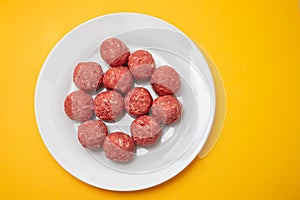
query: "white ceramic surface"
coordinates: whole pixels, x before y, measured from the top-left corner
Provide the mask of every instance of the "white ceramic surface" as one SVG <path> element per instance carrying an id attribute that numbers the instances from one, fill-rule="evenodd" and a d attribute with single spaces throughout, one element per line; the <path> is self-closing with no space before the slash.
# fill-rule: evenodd
<path id="1" fill-rule="evenodd" d="M 207 63 L 199 50 L 189 38 L 173 26 L 157 18 L 137 13 L 119 13 L 96 18 L 79 26 L 66 35 L 53 49 L 44 63 L 37 82 L 35 98 L 35 108 L 37 124 L 42 138 L 51 154 L 60 165 L 68 172 L 82 181 L 100 188 L 119 191 L 127 191 L 143 189 L 157 185 L 173 177 L 184 169 L 197 155 L 203 146 L 208 136 L 213 122 L 215 110 L 215 97 L 213 81 Z M 104 156 L 102 151 L 92 152 L 82 148 L 77 139 L 76 129 L 78 125 L 65 116 L 63 106 L 63 102 L 67 94 L 76 89 L 72 81 L 72 73 L 76 64 L 81 61 L 95 61 L 101 64 L 105 71 L 108 67 L 100 57 L 99 46 L 104 39 L 113 36 L 122 39 L 132 51 L 139 49 L 146 49 L 152 53 L 158 66 L 167 64 L 175 68 L 181 74 L 182 87 L 177 94 L 178 99 L 182 102 L 184 110 L 182 120 L 178 123 L 164 128 L 164 134 L 158 144 L 150 148 L 138 148 L 136 157 L 131 163 L 121 164 L 110 161 Z M 132 118 L 127 115 L 115 124 L 107 123 L 110 131 L 117 129 L 128 132 Z M 150 84 L 144 83 L 138 83 L 141 85 L 151 89 Z"/>

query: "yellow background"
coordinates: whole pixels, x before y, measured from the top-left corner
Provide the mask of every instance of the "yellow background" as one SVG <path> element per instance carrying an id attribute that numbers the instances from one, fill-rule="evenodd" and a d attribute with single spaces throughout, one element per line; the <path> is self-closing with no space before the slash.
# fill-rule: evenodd
<path id="1" fill-rule="evenodd" d="M 18 1 L 0 0 L 0 88 L 1 93 L 0 104 L 0 118 L 1 122 L 0 141 L 0 199 L 165 199 L 300 199 L 300 77 L 300 17 L 299 2 L 295 0 L 260 0 L 242 1 L 220 0 L 126 0 L 99 0 L 69 1 L 63 0 L 43 1 Z M 223 131 L 219 141 L 211 153 L 203 161 L 197 158 L 179 175 L 163 184 L 150 189 L 134 192 L 115 192 L 98 189 L 83 183 L 66 172 L 51 156 L 41 139 L 36 125 L 34 113 L 34 95 L 36 81 L 43 62 L 54 45 L 68 32 L 78 25 L 92 18 L 105 14 L 124 11 L 150 14 L 172 23 L 205 48 L 217 65 L 225 85 L 227 100 L 227 115 Z"/>

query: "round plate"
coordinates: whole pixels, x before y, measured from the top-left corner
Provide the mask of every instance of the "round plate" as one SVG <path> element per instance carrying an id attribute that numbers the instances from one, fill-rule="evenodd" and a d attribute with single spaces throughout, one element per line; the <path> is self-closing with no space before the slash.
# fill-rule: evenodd
<path id="1" fill-rule="evenodd" d="M 65 170 L 82 181 L 100 188 L 119 191 L 130 191 L 148 188 L 159 184 L 173 177 L 184 169 L 196 156 L 203 146 L 209 134 L 213 122 L 215 110 L 215 93 L 213 81 L 209 68 L 203 56 L 197 47 L 187 36 L 171 25 L 159 19 L 146 15 L 134 13 L 119 13 L 96 18 L 79 26 L 66 35 L 53 49 L 44 63 L 37 82 L 35 97 L 35 110 L 38 127 L 42 138 L 51 154 Z M 170 65 L 178 71 L 181 77 L 182 87 L 177 96 L 183 105 L 183 116 L 181 121 L 173 126 L 165 127 L 165 133 L 157 145 L 152 148 L 138 148 L 136 158 L 128 164 L 115 163 L 106 159 L 102 152 L 91 152 L 81 147 L 77 139 L 76 126 L 78 125 L 65 116 L 63 106 L 63 102 L 68 93 L 76 89 L 72 82 L 72 72 L 77 63 L 83 61 L 95 61 L 101 64 L 105 71 L 108 67 L 101 59 L 98 51 L 100 43 L 108 37 L 117 37 L 125 42 L 132 52 L 137 49 L 146 49 L 152 53 L 158 66 L 166 64 Z M 122 129 L 122 124 L 130 126 L 130 118 L 125 118 L 114 125 L 107 123 L 110 131 L 116 127 Z"/>

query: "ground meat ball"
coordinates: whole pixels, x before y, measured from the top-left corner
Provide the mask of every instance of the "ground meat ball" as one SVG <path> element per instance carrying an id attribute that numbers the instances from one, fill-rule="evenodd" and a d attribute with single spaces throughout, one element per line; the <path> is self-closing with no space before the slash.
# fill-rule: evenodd
<path id="1" fill-rule="evenodd" d="M 94 91 L 98 90 L 97 89 L 100 85 L 102 81 L 103 75 L 102 67 L 97 63 L 95 62 L 81 62 L 75 67 L 73 75 L 73 81 L 74 83 L 78 88 L 87 92 Z"/>
<path id="2" fill-rule="evenodd" d="M 149 146 L 157 142 L 160 137 L 162 134 L 162 128 L 157 120 L 153 117 L 146 115 L 142 116 L 140 116 L 133 121 L 130 128 L 132 136 L 136 144 L 140 146 Z"/>
<path id="3" fill-rule="evenodd" d="M 90 149 L 96 149 L 100 147 L 101 147 L 108 132 L 106 125 L 100 120 L 88 120 L 80 125 L 78 128 L 78 139 L 82 145 L 84 147 Z"/>
<path id="4" fill-rule="evenodd" d="M 137 87 L 132 89 L 125 95 L 124 100 L 125 108 L 128 113 L 133 116 L 137 116 L 144 115 L 148 113 L 152 104 L 153 99 L 150 93 L 146 88 L 141 87 Z"/>
<path id="5" fill-rule="evenodd" d="M 161 96 L 159 97 L 154 100 L 151 108 L 152 114 L 156 119 L 162 123 L 169 124 L 178 121 L 181 117 L 182 110 L 182 106 L 180 102 L 177 99 L 177 98 L 171 95 L 164 95 L 166 96 Z"/>
<path id="6" fill-rule="evenodd" d="M 125 43 L 120 40 L 116 38 L 110 38 L 105 40 L 104 40 L 100 46 L 100 52 L 101 56 L 105 62 L 109 64 L 111 67 L 115 67 L 123 65 L 127 63 L 130 52 L 128 48 L 125 44 Z"/>
<path id="7" fill-rule="evenodd" d="M 110 89 L 114 89 L 122 93 L 127 93 L 131 88 L 133 83 L 133 79 L 131 74 L 128 68 L 123 66 L 119 66 L 121 67 L 115 67 L 108 69 L 103 78 L 103 84 L 105 88 Z"/>
<path id="8" fill-rule="evenodd" d="M 181 85 L 180 80 L 179 74 L 176 71 L 176 70 L 168 66 L 161 66 L 154 71 L 151 77 L 151 81 L 150 82 L 153 89 L 159 96 L 167 95 L 171 95 L 176 93 L 180 88 Z"/>
<path id="9" fill-rule="evenodd" d="M 155 69 L 155 62 L 152 56 L 148 51 L 142 50 L 138 50 L 130 55 L 128 61 L 128 66 L 130 71 L 133 75 L 135 79 L 140 80 L 144 80 L 149 79 L 151 75 Z"/>
<path id="10" fill-rule="evenodd" d="M 120 162 L 127 162 L 133 159 L 135 152 L 135 146 L 133 138 L 126 134 L 122 132 L 115 132 L 106 136 L 106 137 L 103 144 L 103 149 L 105 154 L 107 158 L 113 161 Z"/>
<path id="11" fill-rule="evenodd" d="M 93 112 L 94 108 L 93 103 L 93 99 L 90 95 L 80 89 L 69 94 L 66 98 L 64 102 L 64 106 L 65 112 L 70 119 L 77 121 L 83 122 L 89 119 L 93 116 Z"/>
<path id="12" fill-rule="evenodd" d="M 97 117 L 103 120 L 107 120 L 109 121 L 118 119 L 123 113 L 124 109 L 124 105 L 123 98 L 120 93 L 119 93 L 115 91 L 104 91 L 106 92 L 99 93 L 96 97 L 94 103 L 94 107 L 95 113 Z"/>

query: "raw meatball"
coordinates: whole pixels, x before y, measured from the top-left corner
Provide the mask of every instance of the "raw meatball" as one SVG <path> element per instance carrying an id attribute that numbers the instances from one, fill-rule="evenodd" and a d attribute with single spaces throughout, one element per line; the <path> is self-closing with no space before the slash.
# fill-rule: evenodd
<path id="1" fill-rule="evenodd" d="M 166 96 L 161 96 L 159 97 L 154 100 L 151 108 L 152 114 L 156 119 L 162 123 L 169 124 L 178 121 L 181 117 L 182 110 L 182 106 L 180 102 L 177 99 L 177 98 L 171 95 L 164 95 Z"/>
<path id="2" fill-rule="evenodd" d="M 128 48 L 125 44 L 125 43 L 120 40 L 116 38 L 110 38 L 105 40 L 104 40 L 100 46 L 100 52 L 101 56 L 105 62 L 109 64 L 111 67 L 115 67 L 123 65 L 127 63 L 130 52 Z"/>
<path id="3" fill-rule="evenodd" d="M 94 108 L 93 103 L 93 99 L 90 95 L 80 89 L 69 94 L 66 98 L 64 102 L 64 106 L 65 112 L 70 119 L 83 122 L 86 121 L 92 117 L 93 115 Z"/>
<path id="4" fill-rule="evenodd" d="M 94 107 L 95 113 L 97 117 L 103 120 L 107 120 L 109 121 L 118 119 L 123 113 L 124 109 L 124 103 L 123 98 L 120 93 L 119 93 L 115 91 L 104 91 L 106 92 L 99 93 L 96 97 L 94 103 Z"/>
<path id="5" fill-rule="evenodd" d="M 133 75 L 135 79 L 140 80 L 144 80 L 149 79 L 151 75 L 155 69 L 155 64 L 154 60 L 152 56 L 148 51 L 142 50 L 138 50 L 130 55 L 128 61 L 128 66 L 130 71 Z"/>
<path id="6" fill-rule="evenodd" d="M 150 82 L 153 89 L 159 96 L 167 95 L 171 95 L 176 93 L 180 88 L 181 85 L 180 80 L 179 74 L 177 73 L 175 69 L 174 69 L 169 66 L 161 66 L 154 71 L 151 77 L 151 81 Z"/>
<path id="7" fill-rule="evenodd" d="M 132 136 L 136 144 L 140 146 L 149 146 L 157 142 L 160 137 L 162 134 L 162 128 L 157 120 L 153 117 L 146 115 L 142 116 L 140 116 L 133 121 L 130 128 Z"/>
<path id="8" fill-rule="evenodd" d="M 73 75 L 73 81 L 74 83 L 78 88 L 87 92 L 94 91 L 96 91 L 101 84 L 102 83 L 103 73 L 102 68 L 98 63 L 94 62 L 81 62 L 75 67 Z"/>
<path id="9" fill-rule="evenodd" d="M 100 147 L 101 147 L 108 132 L 106 125 L 100 120 L 88 120 L 80 125 L 78 128 L 78 138 L 83 147 L 91 149 L 96 149 Z"/>
<path id="10" fill-rule="evenodd" d="M 150 93 L 146 88 L 141 87 L 137 87 L 132 89 L 125 95 L 124 100 L 125 108 L 128 113 L 133 116 L 137 116 L 144 115 L 148 113 L 152 104 L 153 99 Z"/>
<path id="11" fill-rule="evenodd" d="M 105 88 L 114 90 L 114 89 L 122 93 L 127 93 L 131 88 L 133 83 L 133 79 L 131 74 L 128 68 L 123 66 L 119 66 L 121 67 L 115 67 L 108 69 L 103 78 L 103 84 Z"/>
<path id="12" fill-rule="evenodd" d="M 135 152 L 135 146 L 133 138 L 126 134 L 122 132 L 115 132 L 106 136 L 106 137 L 103 144 L 103 149 L 105 154 L 107 158 L 113 161 L 120 162 L 127 162 L 133 159 Z"/>

